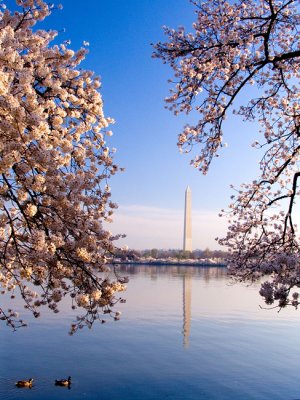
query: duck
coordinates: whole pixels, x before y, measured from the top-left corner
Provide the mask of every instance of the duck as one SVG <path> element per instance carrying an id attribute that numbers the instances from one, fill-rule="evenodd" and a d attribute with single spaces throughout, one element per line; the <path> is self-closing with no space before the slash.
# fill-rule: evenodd
<path id="1" fill-rule="evenodd" d="M 55 380 L 55 385 L 60 386 L 67 386 L 71 385 L 71 378 L 69 375 L 68 379 Z"/>
<path id="2" fill-rule="evenodd" d="M 19 387 L 31 387 L 33 382 L 33 378 L 31 378 L 27 380 L 21 380 L 16 382 L 16 386 Z"/>

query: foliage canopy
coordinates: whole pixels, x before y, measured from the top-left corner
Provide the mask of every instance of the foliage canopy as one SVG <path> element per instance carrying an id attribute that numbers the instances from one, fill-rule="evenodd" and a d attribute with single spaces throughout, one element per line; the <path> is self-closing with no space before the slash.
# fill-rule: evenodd
<path id="1" fill-rule="evenodd" d="M 260 165 L 261 174 L 256 180 L 237 189 L 229 210 L 230 224 L 227 236 L 219 241 L 231 250 L 230 271 L 239 280 L 257 279 L 266 274 L 271 275 L 271 279 L 263 284 L 260 292 L 269 305 L 277 301 L 280 308 L 290 304 L 298 306 L 298 293 L 291 290 L 300 286 L 299 241 L 294 213 L 296 197 L 300 194 L 298 189 L 300 140 L 300 87 L 299 83 L 300 31 L 299 1 L 287 0 L 239 0 L 234 2 L 222 0 L 202 1 L 194 0 L 196 17 L 192 32 L 187 32 L 183 26 L 176 29 L 164 28 L 169 40 L 155 44 L 155 55 L 173 68 L 175 77 L 171 94 L 166 100 L 168 107 L 177 114 L 182 112 L 189 113 L 193 110 L 199 113 L 199 122 L 193 126 L 186 125 L 178 140 L 179 149 L 189 152 L 195 144 L 200 151 L 191 163 L 205 174 L 213 158 L 223 145 L 223 123 L 231 107 L 239 100 L 247 99 L 248 89 L 252 84 L 257 94 L 233 111 L 247 121 L 257 120 L 261 127 L 261 139 L 252 145 L 264 150 Z"/>
<path id="2" fill-rule="evenodd" d="M 113 161 L 114 149 L 109 149 L 105 140 L 112 134 L 108 127 L 114 121 L 104 116 L 102 99 L 99 92 L 100 80 L 92 72 L 78 68 L 88 52 L 85 46 L 76 52 L 68 48 L 68 43 L 51 45 L 58 32 L 37 29 L 36 24 L 50 14 L 53 7 L 41 0 L 16 0 L 22 11 L 12 12 L 3 6 L 0 15 L 0 211 L 0 281 L 2 293 L 9 292 L 13 299 L 15 290 L 19 290 L 27 308 L 37 317 L 41 306 L 46 305 L 55 312 L 58 312 L 58 303 L 66 296 L 70 296 L 72 309 L 79 307 L 85 311 L 71 327 L 71 333 L 85 325 L 89 326 L 104 313 L 119 318 L 119 312 L 112 312 L 112 307 L 118 300 L 116 293 L 126 289 L 121 278 L 110 280 L 105 272 L 107 256 L 114 251 L 114 242 L 118 237 L 113 235 L 103 227 L 103 221 L 109 221 L 116 206 L 112 201 L 108 180 L 119 168 Z M 0 318 L 14 328 L 24 324 L 13 311 L 0 308 Z"/>

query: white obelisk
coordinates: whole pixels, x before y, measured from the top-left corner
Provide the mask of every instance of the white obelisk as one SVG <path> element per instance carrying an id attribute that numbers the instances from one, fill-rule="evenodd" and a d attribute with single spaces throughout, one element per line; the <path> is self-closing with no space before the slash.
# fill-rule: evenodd
<path id="1" fill-rule="evenodd" d="M 183 249 L 185 251 L 192 251 L 192 231 L 191 210 L 191 190 L 188 186 L 185 192 L 185 203 L 184 224 L 184 230 Z"/>

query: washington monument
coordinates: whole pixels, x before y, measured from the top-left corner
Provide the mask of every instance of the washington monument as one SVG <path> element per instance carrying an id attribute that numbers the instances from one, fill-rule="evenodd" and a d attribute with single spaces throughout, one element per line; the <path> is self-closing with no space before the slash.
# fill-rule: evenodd
<path id="1" fill-rule="evenodd" d="M 185 203 L 184 224 L 184 231 L 183 246 L 183 250 L 186 251 L 192 251 L 192 232 L 191 211 L 191 190 L 188 186 L 185 192 Z"/>

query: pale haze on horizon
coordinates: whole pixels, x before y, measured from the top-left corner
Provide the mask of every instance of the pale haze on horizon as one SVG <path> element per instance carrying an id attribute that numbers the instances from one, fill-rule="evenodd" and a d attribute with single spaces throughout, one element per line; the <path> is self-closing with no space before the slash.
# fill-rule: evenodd
<path id="1" fill-rule="evenodd" d="M 126 238 L 120 240 L 118 244 L 122 246 L 127 246 L 132 249 L 138 249 L 138 250 L 151 248 L 166 249 L 182 249 L 183 245 L 183 233 L 184 209 L 159 208 L 136 205 L 130 205 L 128 206 L 122 206 L 116 211 L 113 224 L 108 227 L 115 233 L 126 233 Z M 218 214 L 212 211 L 200 210 L 192 210 L 192 217 L 193 249 L 203 249 L 207 248 L 214 249 L 222 249 L 215 240 L 218 231 L 219 237 L 226 234 L 226 223 L 225 219 L 221 219 Z M 126 232 L 122 231 L 126 226 Z"/>
<path id="2" fill-rule="evenodd" d="M 169 95 L 170 84 L 166 81 L 172 77 L 172 71 L 158 60 L 151 58 L 153 50 L 151 44 L 164 39 L 162 25 L 175 27 L 183 25 L 189 30 L 194 19 L 194 6 L 187 0 L 127 0 L 109 0 L 78 2 L 71 0 L 61 0 L 64 9 L 56 11 L 38 27 L 59 31 L 57 42 L 71 41 L 70 49 L 78 50 L 85 40 L 90 43 L 89 52 L 82 66 L 101 76 L 102 84 L 101 93 L 104 98 L 104 113 L 117 121 L 111 128 L 114 134 L 108 143 L 109 147 L 117 148 L 115 161 L 126 170 L 114 176 L 110 181 L 112 200 L 119 205 L 109 229 L 114 233 L 123 233 L 128 236 L 119 242 L 120 247 L 125 244 L 134 249 L 157 248 L 182 248 L 183 232 L 184 192 L 188 184 L 192 191 L 193 249 L 220 248 L 214 238 L 224 236 L 226 232 L 226 220 L 218 217 L 220 210 L 227 207 L 232 191 L 230 184 L 238 185 L 257 178 L 259 153 L 250 147 L 259 134 L 256 124 L 243 123 L 240 118 L 229 116 L 224 127 L 225 137 L 228 147 L 221 151 L 220 157 L 213 161 L 209 172 L 205 177 L 189 165 L 192 154 L 180 155 L 176 145 L 178 135 L 185 124 L 195 121 L 196 114 L 175 116 L 164 108 L 164 98 Z M 8 0 L 6 5 L 11 9 L 16 7 L 14 0 Z"/>

